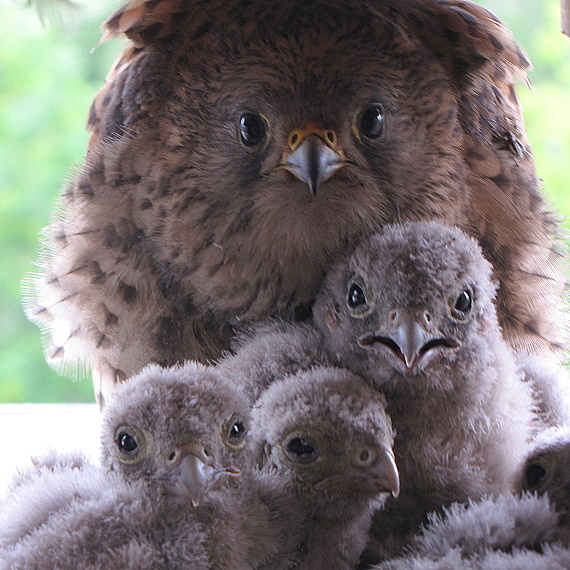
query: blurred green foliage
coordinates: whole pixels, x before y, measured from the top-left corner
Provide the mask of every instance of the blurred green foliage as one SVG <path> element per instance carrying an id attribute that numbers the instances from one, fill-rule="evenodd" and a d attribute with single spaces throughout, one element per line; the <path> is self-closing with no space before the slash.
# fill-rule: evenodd
<path id="1" fill-rule="evenodd" d="M 520 99 L 524 110 L 528 137 L 536 158 L 538 174 L 543 180 L 545 192 L 554 210 L 567 218 L 570 214 L 570 39 L 560 33 L 560 0 L 480 0 L 480 4 L 486 7 L 508 25 L 529 56 L 534 68 L 528 73 L 534 89 L 519 88 Z M 565 220 L 565 227 L 570 228 L 569 219 Z"/>
<path id="2" fill-rule="evenodd" d="M 77 1 L 78 9 L 57 15 L 57 2 L 53 2 L 54 18 L 47 17 L 43 27 L 35 11 L 24 6 L 24 0 L 0 0 L 0 16 L 3 26 L 0 44 L 0 402 L 94 401 L 90 379 L 74 382 L 59 376 L 47 366 L 43 358 L 39 330 L 25 319 L 21 306 L 21 283 L 24 276 L 34 271 L 41 228 L 49 223 L 56 197 L 62 184 L 81 161 L 88 136 L 83 126 L 93 96 L 123 44 L 116 39 L 92 50 L 99 38 L 101 21 L 119 4 L 119 0 Z M 570 214 L 570 192 L 566 189 L 570 175 L 570 39 L 559 34 L 559 1 L 555 0 L 488 0 L 481 3 L 500 17 L 513 31 L 530 56 L 535 68 L 530 76 L 536 91 L 520 88 L 529 135 L 545 190 L 556 210 L 564 215 Z"/>
<path id="3" fill-rule="evenodd" d="M 78 5 L 77 10 L 61 12 L 54 1 L 52 18 L 48 12 L 43 27 L 35 11 L 14 0 L 0 0 L 0 17 L 4 28 L 0 38 L 0 364 L 0 402 L 94 401 L 90 379 L 75 383 L 56 374 L 44 361 L 39 330 L 25 319 L 21 303 L 21 283 L 24 275 L 34 271 L 40 231 L 50 221 L 55 199 L 65 179 L 82 159 L 88 136 L 84 124 L 93 95 L 101 84 L 121 45 L 118 41 L 101 46 L 91 53 L 100 36 L 100 23 L 118 2 L 97 0 L 97 6 Z"/>

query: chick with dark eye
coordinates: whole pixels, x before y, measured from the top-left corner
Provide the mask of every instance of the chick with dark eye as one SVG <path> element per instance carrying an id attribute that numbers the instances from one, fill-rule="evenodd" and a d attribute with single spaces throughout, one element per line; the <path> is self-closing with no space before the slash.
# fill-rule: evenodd
<path id="1" fill-rule="evenodd" d="M 409 222 L 386 226 L 376 235 L 364 240 L 336 263 L 327 276 L 313 308 L 314 324 L 323 336 L 323 345 L 335 359 L 334 363 L 362 376 L 384 394 L 393 407 L 390 411 L 396 432 L 396 456 L 400 458 L 407 485 L 398 500 L 388 499 L 385 508 L 376 514 L 369 553 L 371 562 L 394 556 L 409 540 L 414 529 L 426 522 L 428 514 L 454 501 L 512 491 L 536 421 L 534 399 L 529 384 L 523 381 L 515 356 L 503 337 L 496 315 L 496 288 L 491 267 L 477 242 L 458 228 L 435 222 Z"/>
<path id="2" fill-rule="evenodd" d="M 252 411 L 251 438 L 261 460 L 259 472 L 264 481 L 273 481 L 277 505 L 282 505 L 293 514 L 282 517 L 287 523 L 286 533 L 294 539 L 291 551 L 282 553 L 280 569 L 291 567 L 293 561 L 301 562 L 298 567 L 306 569 L 324 568 L 337 569 L 354 567 L 366 543 L 367 532 L 374 510 L 382 507 L 389 494 L 398 495 L 400 487 L 399 476 L 392 449 L 392 430 L 384 396 L 349 371 L 337 368 L 315 367 L 292 375 L 288 375 L 273 383 L 261 394 Z"/>
<path id="3" fill-rule="evenodd" d="M 22 477 L 20 485 L 14 488 L 9 502 L 3 502 L 0 517 L 0 567 L 5 568 L 57 568 L 71 570 L 80 567 L 137 569 L 188 568 L 199 570 L 238 568 L 259 568 L 280 542 L 269 505 L 262 500 L 258 488 L 247 483 L 248 460 L 247 433 L 250 406 L 241 391 L 227 378 L 211 368 L 191 362 L 186 365 L 168 368 L 152 365 L 121 385 L 114 400 L 106 408 L 102 423 L 100 467 L 72 456 L 39 462 L 36 471 Z"/>
<path id="4" fill-rule="evenodd" d="M 249 405 L 240 389 L 215 368 L 189 362 L 184 365 L 168 368 L 152 365 L 120 386 L 117 396 L 105 410 L 102 437 L 102 466 L 136 488 L 152 505 L 152 511 L 161 531 L 156 533 L 165 544 L 163 567 L 222 568 L 256 568 L 274 547 L 276 539 L 268 508 L 258 495 L 258 490 L 249 484 L 248 474 L 250 467 L 248 441 Z M 253 528 L 260 525 L 256 537 Z"/>

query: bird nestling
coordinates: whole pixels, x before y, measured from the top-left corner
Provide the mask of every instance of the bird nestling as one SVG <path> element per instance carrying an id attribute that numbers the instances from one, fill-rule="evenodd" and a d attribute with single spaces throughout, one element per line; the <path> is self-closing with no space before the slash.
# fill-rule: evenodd
<path id="1" fill-rule="evenodd" d="M 118 472 L 124 481 L 144 481 L 160 516 L 153 530 L 168 568 L 255 568 L 280 547 L 279 529 L 272 523 L 270 506 L 263 503 L 247 477 L 243 485 L 239 481 L 251 468 L 253 451 L 248 447 L 246 434 L 249 422 L 249 404 L 240 390 L 213 368 L 190 362 L 167 369 L 150 364 L 137 376 L 121 386 L 107 408 L 103 417 L 101 465 L 112 472 Z"/>
<path id="2" fill-rule="evenodd" d="M 337 365 L 348 367 L 386 395 L 387 405 L 396 433 L 394 449 L 402 481 L 402 491 L 397 501 L 388 500 L 385 509 L 377 513 L 373 527 L 374 541 L 369 548 L 376 556 L 395 553 L 424 520 L 426 514 L 452 502 L 479 498 L 512 490 L 535 425 L 534 401 L 530 388 L 518 371 L 513 354 L 501 336 L 494 305 L 495 285 L 491 278 L 491 266 L 484 258 L 477 242 L 458 229 L 433 222 L 418 222 L 385 227 L 382 232 L 361 243 L 352 254 L 341 259 L 328 275 L 314 307 L 315 324 L 322 334 L 324 346 L 336 359 Z"/>
<path id="3" fill-rule="evenodd" d="M 389 493 L 398 496 L 400 483 L 392 449 L 393 435 L 390 418 L 385 414 L 385 397 L 349 371 L 336 368 L 319 367 L 288 376 L 273 383 L 262 393 L 252 411 L 252 425 L 250 434 L 259 457 L 259 472 L 270 489 L 272 480 L 276 491 L 277 505 L 285 503 L 294 514 L 294 521 L 282 514 L 280 518 L 293 543 L 290 552 L 283 552 L 277 562 L 267 568 L 296 568 L 310 570 L 321 568 L 336 570 L 354 568 L 365 546 L 373 512 L 382 507 Z"/>
<path id="4" fill-rule="evenodd" d="M 150 365 L 124 387 L 103 418 L 101 462 L 106 469 L 119 472 L 125 480 L 152 478 L 176 495 L 185 495 L 194 506 L 199 505 L 202 497 L 226 478 L 240 475 L 239 465 L 244 465 L 247 461 L 241 457 L 245 441 L 246 423 L 248 419 L 248 407 L 241 393 L 219 378 L 210 368 L 189 362 L 185 365 L 164 369 L 156 365 Z"/>
<path id="5" fill-rule="evenodd" d="M 54 568 L 75 569 L 80 559 L 82 568 L 125 568 L 133 570 L 175 568 L 210 569 L 255 568 L 280 547 L 278 529 L 272 522 L 270 507 L 260 500 L 255 489 L 241 487 L 235 480 L 252 464 L 245 444 L 250 405 L 238 389 L 211 369 L 198 364 L 189 364 L 165 370 L 153 364 L 120 387 L 103 415 L 101 469 L 73 456 L 39 461 L 30 472 L 17 478 L 0 517 L 0 553 L 10 569 L 44 567 L 47 559 Z"/>
<path id="6" fill-rule="evenodd" d="M 149 362 L 171 365 L 189 359 L 209 362 L 227 349 L 236 330 L 273 315 L 289 320 L 306 318 L 324 274 L 338 254 L 390 222 L 438 219 L 457 225 L 479 240 L 500 284 L 497 302 L 500 321 L 508 342 L 526 352 L 546 352 L 561 345 L 557 224 L 542 198 L 514 86 L 530 64 L 505 27 L 486 10 L 468 0 L 322 0 L 252 3 L 245 0 L 132 0 L 105 21 L 103 39 L 125 36 L 132 41 L 119 57 L 91 107 L 88 124 L 92 134 L 82 170 L 63 190 L 53 224 L 46 229 L 40 274 L 31 278 L 27 313 L 47 334 L 46 356 L 51 364 L 70 374 L 86 367 L 93 373 L 96 396 L 102 404 L 118 382 L 133 375 Z"/>

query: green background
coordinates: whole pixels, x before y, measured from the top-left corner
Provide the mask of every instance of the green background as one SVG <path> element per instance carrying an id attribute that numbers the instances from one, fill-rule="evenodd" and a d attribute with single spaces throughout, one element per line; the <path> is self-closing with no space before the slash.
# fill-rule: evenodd
<path id="1" fill-rule="evenodd" d="M 39 330 L 25 319 L 21 306 L 21 283 L 23 276 L 34 270 L 40 231 L 50 221 L 55 200 L 63 181 L 81 161 L 88 137 L 84 124 L 93 95 L 101 84 L 113 60 L 124 44 L 115 39 L 92 50 L 100 36 L 100 24 L 109 13 L 119 5 L 118 1 L 77 2 L 77 10 L 56 11 L 41 24 L 35 11 L 14 0 L 0 0 L 0 19 L 3 29 L 0 35 L 0 402 L 94 402 L 90 379 L 74 382 L 58 376 L 43 360 Z M 536 157 L 538 171 L 553 209 L 565 216 L 570 215 L 570 193 L 567 188 L 570 174 L 570 40 L 559 33 L 559 0 L 495 0 L 481 2 L 509 26 L 532 60 L 534 68 L 530 75 L 535 91 L 521 87 L 519 91 L 525 112 L 528 135 Z M 41 0 L 49 8 L 50 0 Z"/>

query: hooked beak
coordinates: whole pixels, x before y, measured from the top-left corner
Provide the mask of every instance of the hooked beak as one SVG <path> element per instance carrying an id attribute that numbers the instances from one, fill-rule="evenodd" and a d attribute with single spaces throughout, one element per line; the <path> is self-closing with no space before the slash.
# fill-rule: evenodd
<path id="1" fill-rule="evenodd" d="M 413 315 L 405 314 L 399 320 L 399 324 L 393 331 L 386 335 L 377 332 L 364 335 L 358 339 L 359 344 L 365 348 L 376 349 L 387 351 L 391 356 L 395 356 L 404 366 L 406 370 L 411 370 L 427 358 L 445 350 L 458 348 L 461 344 L 456 340 L 449 337 L 440 337 L 434 336 L 421 325 L 418 318 Z"/>
<path id="2" fill-rule="evenodd" d="M 392 448 L 381 447 L 375 460 L 372 464 L 365 466 L 354 466 L 349 472 L 342 475 L 333 475 L 322 480 L 315 484 L 315 491 L 322 491 L 334 485 L 354 485 L 361 491 L 367 491 L 375 494 L 389 492 L 395 497 L 399 497 L 400 487 L 400 483 L 399 474 Z"/>
<path id="3" fill-rule="evenodd" d="M 184 495 L 189 497 L 194 507 L 198 506 L 201 500 L 222 476 L 234 477 L 238 477 L 242 474 L 239 469 L 235 467 L 221 467 L 216 465 L 209 460 L 202 449 L 195 451 L 187 451 L 183 453 L 179 462 L 173 469 L 172 473 L 175 483 L 175 488 Z"/>
<path id="4" fill-rule="evenodd" d="M 321 183 L 330 178 L 337 170 L 350 163 L 345 157 L 344 153 L 337 143 L 337 134 L 330 130 L 326 131 L 313 126 L 306 129 L 296 129 L 291 132 L 288 138 L 289 149 L 285 152 L 279 166 L 287 170 L 297 178 L 308 185 L 312 196 L 316 195 Z"/>
<path id="5" fill-rule="evenodd" d="M 393 452 L 390 448 L 383 448 L 378 459 L 367 471 L 369 476 L 377 483 L 379 491 L 391 492 L 392 495 L 397 498 L 400 491 L 400 484 L 399 473 Z"/>

